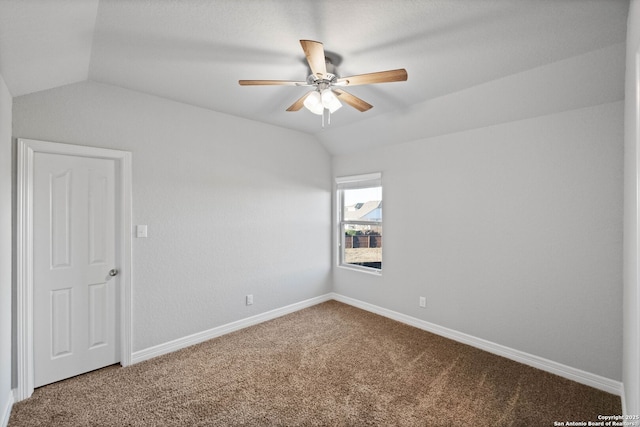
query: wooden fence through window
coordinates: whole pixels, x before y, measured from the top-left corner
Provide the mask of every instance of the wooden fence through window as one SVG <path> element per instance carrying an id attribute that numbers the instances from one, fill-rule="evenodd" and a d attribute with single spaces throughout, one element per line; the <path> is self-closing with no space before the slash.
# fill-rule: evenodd
<path id="1" fill-rule="evenodd" d="M 356 235 L 354 236 L 345 236 L 345 248 L 349 249 L 352 248 L 382 248 L 382 235 Z"/>

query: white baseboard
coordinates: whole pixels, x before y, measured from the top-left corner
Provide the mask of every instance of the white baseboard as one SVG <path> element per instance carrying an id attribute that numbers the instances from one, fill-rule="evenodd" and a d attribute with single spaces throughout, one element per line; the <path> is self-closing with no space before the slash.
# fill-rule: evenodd
<path id="1" fill-rule="evenodd" d="M 620 396 L 624 405 L 624 390 L 622 382 L 613 380 L 537 356 L 527 353 L 441 326 L 410 316 L 352 298 L 335 293 L 331 293 L 296 303 L 191 335 L 135 352 L 131 356 L 131 363 L 134 364 L 193 345 L 303 309 L 332 299 L 406 324 L 492 353 L 559 376 Z"/>
<path id="2" fill-rule="evenodd" d="M 9 420 L 13 404 L 14 404 L 14 390 L 9 390 L 4 407 L 1 408 L 0 417 L 0 427 L 7 427 Z"/>
<path id="3" fill-rule="evenodd" d="M 338 294 L 332 292 L 331 297 L 335 300 L 418 328 L 492 353 L 533 367 L 619 396 L 624 397 L 624 390 L 622 382 L 613 380 L 575 368 L 540 357 L 517 350 L 441 326 L 410 316 Z"/>
<path id="4" fill-rule="evenodd" d="M 197 344 L 229 333 L 295 312 L 332 299 L 332 294 L 327 294 L 289 305 L 230 323 L 168 342 L 135 352 L 131 356 L 131 364 L 138 363 L 155 357 L 173 352 L 189 346 Z"/>

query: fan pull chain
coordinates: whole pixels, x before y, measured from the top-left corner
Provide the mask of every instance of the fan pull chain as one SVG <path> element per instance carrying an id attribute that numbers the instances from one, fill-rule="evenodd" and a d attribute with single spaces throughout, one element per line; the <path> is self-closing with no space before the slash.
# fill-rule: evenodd
<path id="1" fill-rule="evenodd" d="M 325 128 L 325 122 L 327 126 L 331 124 L 331 111 L 325 108 L 322 113 L 321 118 L 321 122 L 322 128 Z M 326 115 L 326 120 L 325 117 L 325 113 Z"/>

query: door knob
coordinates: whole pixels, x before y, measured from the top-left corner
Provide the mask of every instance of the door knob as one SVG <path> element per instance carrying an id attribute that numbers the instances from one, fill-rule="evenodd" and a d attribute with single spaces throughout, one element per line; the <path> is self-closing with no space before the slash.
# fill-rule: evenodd
<path id="1" fill-rule="evenodd" d="M 116 269 L 112 269 L 109 271 L 109 275 L 112 276 L 116 276 L 118 274 L 118 270 Z"/>

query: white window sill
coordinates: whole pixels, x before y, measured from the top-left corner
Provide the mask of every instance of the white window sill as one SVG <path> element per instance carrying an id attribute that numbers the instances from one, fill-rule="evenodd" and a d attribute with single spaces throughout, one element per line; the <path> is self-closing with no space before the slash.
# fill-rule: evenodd
<path id="1" fill-rule="evenodd" d="M 339 264 L 338 267 L 342 269 L 355 271 L 359 272 L 376 276 L 381 276 L 382 274 L 382 270 L 375 269 L 373 268 L 354 266 L 347 264 Z"/>

